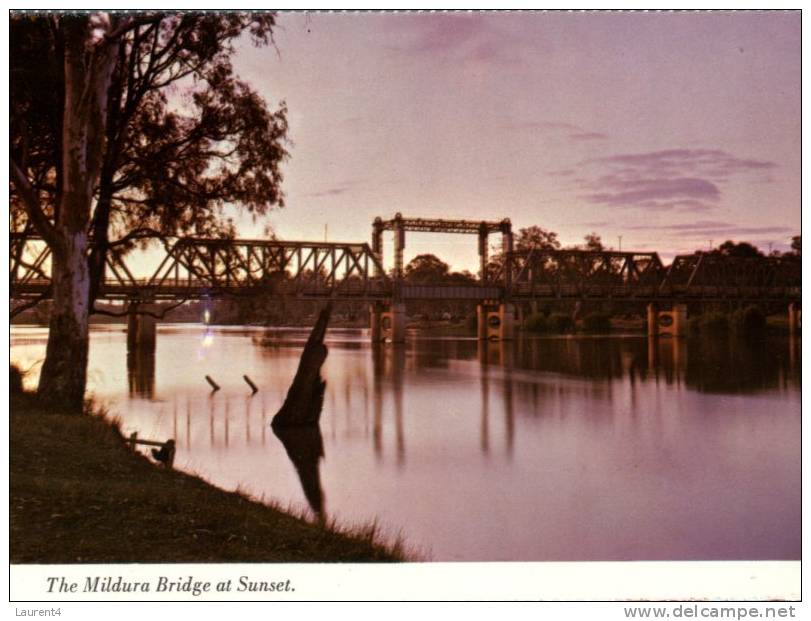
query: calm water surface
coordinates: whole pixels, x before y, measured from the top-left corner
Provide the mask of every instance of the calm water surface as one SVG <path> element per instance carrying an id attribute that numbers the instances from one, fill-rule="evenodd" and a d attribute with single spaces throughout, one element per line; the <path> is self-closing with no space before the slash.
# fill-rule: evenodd
<path id="1" fill-rule="evenodd" d="M 363 330 L 331 330 L 328 336 L 329 355 L 323 370 L 327 385 L 321 424 L 324 459 L 318 459 L 318 438 L 303 438 L 284 446 L 269 427 L 295 372 L 307 332 L 174 324 L 159 327 L 156 354 L 128 356 L 122 326 L 95 327 L 91 334 L 89 390 L 122 420 L 123 431 L 151 439 L 177 438 L 176 465 L 228 490 L 237 488 L 303 510 L 322 502 L 325 514 L 343 524 L 378 522 L 388 535 L 398 534 L 432 560 L 800 559 L 800 341 L 780 337 L 756 344 L 724 340 L 697 342 L 665 339 L 649 343 L 645 337 L 579 338 L 529 338 L 503 344 L 413 335 L 405 346 L 372 347 Z M 12 327 L 12 361 L 31 370 L 27 381 L 34 386 L 48 333 L 44 327 Z M 203 378 L 208 373 L 223 387 L 213 395 Z M 261 389 L 254 397 L 241 375 L 248 374 Z M 271 345 L 257 343 L 265 335 Z"/>

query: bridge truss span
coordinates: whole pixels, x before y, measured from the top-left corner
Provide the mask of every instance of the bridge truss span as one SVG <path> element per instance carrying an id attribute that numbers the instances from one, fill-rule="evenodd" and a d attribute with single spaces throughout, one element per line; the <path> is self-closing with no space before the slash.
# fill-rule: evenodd
<path id="1" fill-rule="evenodd" d="M 799 301 L 801 297 L 801 263 L 798 256 L 742 257 L 730 257 L 713 253 L 698 253 L 676 256 L 664 274 L 659 289 L 660 296 L 682 298 L 687 300 L 705 298 L 763 300 L 789 299 Z"/>
<path id="2" fill-rule="evenodd" d="M 206 239 L 184 237 L 163 240 L 161 247 L 150 249 L 159 259 L 158 267 L 148 276 L 139 275 L 134 265 L 138 259 L 114 250 L 109 250 L 106 257 L 105 277 L 99 294 L 104 298 L 143 301 L 190 299 L 221 296 L 272 295 L 306 298 L 379 299 L 392 297 L 392 283 L 387 275 L 371 275 L 381 268 L 367 243 L 312 242 L 290 242 L 274 240 Z M 12 244 L 10 281 L 12 285 L 12 297 L 20 299 L 47 294 L 50 282 L 50 250 L 39 238 L 29 238 Z"/>
<path id="3" fill-rule="evenodd" d="M 266 295 L 284 297 L 370 301 L 443 300 L 514 301 L 538 299 L 607 299 L 672 304 L 692 301 L 801 302 L 801 263 L 798 256 L 740 258 L 714 252 L 679 255 L 666 267 L 657 253 L 604 250 L 544 249 L 514 250 L 510 220 L 481 221 L 405 218 L 398 214 L 391 220 L 375 219 L 371 244 L 355 243 L 177 237 L 154 242 L 149 248 L 125 253 L 116 248 L 108 249 L 99 297 L 140 302 L 193 299 L 209 297 Z M 481 268 L 479 279 L 459 284 L 410 283 L 403 273 L 402 256 L 406 231 L 472 233 L 478 234 Z M 17 309 L 50 296 L 51 252 L 43 240 L 36 237 L 10 233 L 10 290 Z M 382 257 L 382 232 L 395 230 L 395 261 L 392 273 L 385 273 Z M 489 262 L 487 255 L 487 235 L 500 231 L 505 250 Z M 144 274 L 149 257 L 156 268 Z"/>
<path id="4" fill-rule="evenodd" d="M 299 242 L 257 240 L 211 240 L 191 238 L 182 238 L 166 248 L 166 256 L 148 282 L 157 298 L 161 292 L 178 287 L 195 297 L 224 293 L 238 295 L 271 294 L 321 298 L 341 297 L 346 298 L 380 298 L 391 294 L 391 283 L 386 275 L 370 276 L 377 267 L 377 260 L 367 243 Z"/>
<path id="5" fill-rule="evenodd" d="M 504 271 L 509 270 L 512 284 L 511 297 L 524 298 L 649 298 L 656 295 L 664 270 L 662 263 L 657 253 L 634 252 L 540 249 L 531 249 L 512 253 L 504 264 L 497 266 L 493 279 L 504 279 Z"/>

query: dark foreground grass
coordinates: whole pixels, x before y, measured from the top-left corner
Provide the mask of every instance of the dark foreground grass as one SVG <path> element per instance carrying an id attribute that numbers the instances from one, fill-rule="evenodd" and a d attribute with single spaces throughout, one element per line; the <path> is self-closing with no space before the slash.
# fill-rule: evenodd
<path id="1" fill-rule="evenodd" d="M 96 414 L 74 415 L 52 412 L 40 406 L 32 396 L 24 394 L 11 397 L 10 522 L 10 558 L 12 563 L 245 562 L 353 562 L 406 560 L 400 544 L 384 545 L 377 541 L 374 526 L 345 533 L 333 526 L 324 527 L 237 494 L 223 491 L 195 477 L 155 466 L 147 458 L 128 449 L 117 427 Z"/>

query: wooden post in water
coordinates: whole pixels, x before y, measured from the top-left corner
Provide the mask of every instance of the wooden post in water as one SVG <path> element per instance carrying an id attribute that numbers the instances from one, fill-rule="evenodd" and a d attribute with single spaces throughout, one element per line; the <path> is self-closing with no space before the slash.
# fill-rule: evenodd
<path id="1" fill-rule="evenodd" d="M 252 389 L 252 393 L 255 394 L 259 390 L 257 386 L 255 384 L 247 375 L 243 375 L 243 378 L 250 387 Z"/>

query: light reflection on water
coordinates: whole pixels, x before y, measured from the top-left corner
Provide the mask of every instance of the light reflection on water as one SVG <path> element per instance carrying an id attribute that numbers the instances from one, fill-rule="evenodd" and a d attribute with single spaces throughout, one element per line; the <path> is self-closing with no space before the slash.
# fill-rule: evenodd
<path id="1" fill-rule="evenodd" d="M 407 542 L 430 553 L 435 560 L 800 559 L 800 342 L 781 337 L 755 344 L 724 340 L 700 342 L 635 337 L 522 339 L 512 343 L 480 343 L 474 339 L 413 337 L 405 346 L 371 347 L 362 331 L 332 330 L 327 339 L 330 352 L 324 367 L 327 389 L 321 423 L 324 458 L 318 461 L 325 513 L 343 523 L 366 523 L 375 518 L 391 535 L 401 531 Z M 172 324 L 160 326 L 156 354 L 128 354 L 122 326 L 102 326 L 92 329 L 89 390 L 121 420 L 125 434 L 136 430 L 143 439 L 177 439 L 176 467 L 200 474 L 215 484 L 304 509 L 319 469 L 294 464 L 268 424 L 284 399 L 298 363 L 307 332 Z M 12 361 L 33 370 L 26 381 L 33 386 L 45 348 L 46 329 L 14 326 L 12 330 Z M 211 375 L 223 388 L 212 394 L 203 376 Z M 254 397 L 241 375 L 247 374 L 261 389 Z M 254 342 L 269 334 L 270 346 Z"/>

